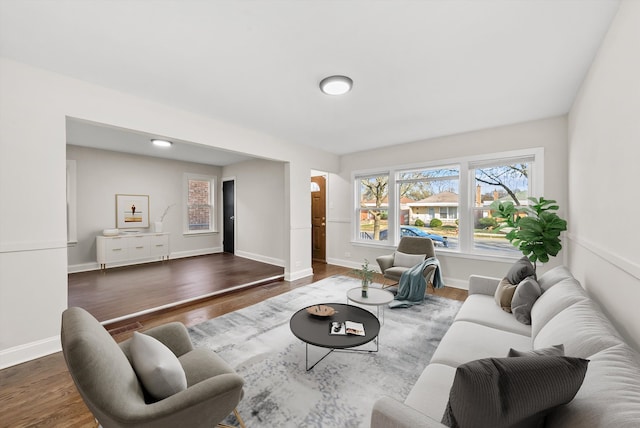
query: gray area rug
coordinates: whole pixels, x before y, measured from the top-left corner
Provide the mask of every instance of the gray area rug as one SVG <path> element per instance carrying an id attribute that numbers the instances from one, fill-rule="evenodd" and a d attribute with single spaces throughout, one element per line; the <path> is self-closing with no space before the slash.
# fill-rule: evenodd
<path id="1" fill-rule="evenodd" d="M 461 302 L 427 294 L 424 304 L 400 309 L 384 309 L 385 322 L 381 329 L 379 353 L 356 353 L 334 352 L 307 373 L 305 369 L 305 345 L 290 332 L 289 319 L 299 309 L 318 303 L 346 303 L 346 291 L 360 285 L 358 280 L 343 276 L 335 276 L 202 323 L 188 329 L 196 347 L 208 347 L 225 359 L 245 380 L 245 396 L 237 408 L 248 427 L 311 427 L 326 428 L 369 427 L 371 410 L 375 400 L 385 394 L 403 401 L 428 362 L 459 309 Z M 318 359 L 327 350 L 309 346 L 310 361 Z M 225 423 L 235 423 L 231 415 Z M 373 342 L 363 347 L 373 348 Z"/>

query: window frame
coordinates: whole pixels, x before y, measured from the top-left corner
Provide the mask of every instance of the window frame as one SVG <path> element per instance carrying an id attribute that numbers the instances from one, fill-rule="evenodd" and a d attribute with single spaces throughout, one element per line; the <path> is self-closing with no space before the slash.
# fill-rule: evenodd
<path id="1" fill-rule="evenodd" d="M 191 173 L 184 173 L 183 178 L 183 235 L 198 235 L 214 233 L 218 233 L 216 212 L 217 206 L 217 186 L 217 177 L 207 175 Z M 209 182 L 209 204 L 210 208 L 209 225 L 209 229 L 199 230 L 189 230 L 189 180 L 205 181 Z"/>
<path id="2" fill-rule="evenodd" d="M 544 192 L 544 147 L 536 147 L 524 149 L 491 153 L 430 161 L 406 165 L 393 166 L 386 169 L 354 170 L 352 174 L 354 210 L 352 210 L 352 235 L 351 243 L 354 245 L 372 247 L 396 247 L 400 239 L 398 219 L 399 202 L 397 196 L 398 178 L 399 174 L 408 170 L 425 169 L 437 169 L 455 165 L 459 166 L 459 204 L 457 208 L 459 223 L 458 248 L 449 248 L 437 247 L 435 251 L 445 253 L 452 256 L 491 260 L 502 259 L 510 260 L 519 257 L 520 253 L 512 255 L 503 252 L 493 251 L 484 251 L 474 248 L 474 227 L 473 214 L 475 210 L 475 177 L 474 170 L 479 166 L 491 164 L 505 164 L 515 160 L 531 159 L 532 165 L 528 181 L 529 191 L 529 197 L 540 197 Z M 361 239 L 359 235 L 360 193 L 360 179 L 378 175 L 388 175 L 388 236 L 386 241 L 378 241 Z"/>

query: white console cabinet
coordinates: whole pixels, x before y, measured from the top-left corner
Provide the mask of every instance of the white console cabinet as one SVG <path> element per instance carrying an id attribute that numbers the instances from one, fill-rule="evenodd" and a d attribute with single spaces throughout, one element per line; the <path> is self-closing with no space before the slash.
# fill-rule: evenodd
<path id="1" fill-rule="evenodd" d="M 97 236 L 97 261 L 101 269 L 105 269 L 109 264 L 114 265 L 122 265 L 133 264 L 145 261 L 164 260 L 169 258 L 169 233 L 137 233 L 135 234 L 123 234 L 115 236 Z"/>

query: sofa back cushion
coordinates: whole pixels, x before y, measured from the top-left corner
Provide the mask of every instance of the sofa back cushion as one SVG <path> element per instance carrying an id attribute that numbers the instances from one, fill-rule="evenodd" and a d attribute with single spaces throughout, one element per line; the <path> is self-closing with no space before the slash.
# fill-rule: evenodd
<path id="1" fill-rule="evenodd" d="M 551 319 L 563 310 L 577 302 L 589 300 L 586 292 L 577 280 L 572 277 L 560 281 L 544 292 L 534 303 L 531 312 L 532 337 L 535 338 L 538 333 L 546 324 Z"/>
<path id="2" fill-rule="evenodd" d="M 572 274 L 567 267 L 563 266 L 559 266 L 552 269 L 538 277 L 538 282 L 543 292 L 547 291 L 551 287 L 564 279 L 573 278 Z"/>
<path id="3" fill-rule="evenodd" d="M 565 355 L 574 357 L 587 358 L 596 353 L 616 345 L 623 343 L 617 332 L 595 303 L 589 300 L 585 300 L 573 304 L 556 315 L 540 330 L 533 340 L 533 348 L 544 348 L 559 344 L 564 344 Z"/>
<path id="4" fill-rule="evenodd" d="M 591 355 L 589 364 L 583 384 L 577 394 L 571 402 L 552 411 L 546 418 L 546 428 L 620 427 L 637 427 L 640 421 L 640 355 L 624 343 Z"/>

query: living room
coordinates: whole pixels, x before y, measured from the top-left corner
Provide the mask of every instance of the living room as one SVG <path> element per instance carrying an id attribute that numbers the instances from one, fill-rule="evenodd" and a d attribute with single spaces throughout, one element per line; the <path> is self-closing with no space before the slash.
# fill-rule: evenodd
<path id="1" fill-rule="evenodd" d="M 379 172 L 408 165 L 428 166 L 438 162 L 543 149 L 543 196 L 557 200 L 570 228 L 563 238 L 563 250 L 559 257 L 541 268 L 541 272 L 565 263 L 630 343 L 640 349 L 640 317 L 635 306 L 640 299 L 639 232 L 628 221 L 640 206 L 632 187 L 637 180 L 638 130 L 640 63 L 635 45 L 640 36 L 640 6 L 635 0 L 594 2 L 610 14 L 609 21 L 594 30 L 600 37 L 591 57 L 584 58 L 583 73 L 571 88 L 551 87 L 542 97 L 567 90 L 570 101 L 545 115 L 518 120 L 515 101 L 525 96 L 511 87 L 512 98 L 483 100 L 488 104 L 502 103 L 505 120 L 482 122 L 454 132 L 442 130 L 429 137 L 401 134 L 386 138 L 395 144 L 340 153 L 297 143 L 224 120 L 224 111 L 218 116 L 195 112 L 179 97 L 174 104 L 148 96 L 143 85 L 129 90 L 65 74 L 60 65 L 37 61 L 26 52 L 29 47 L 9 44 L 18 24 L 2 19 L 0 75 L 1 185 L 2 215 L 0 253 L 0 369 L 59 351 L 60 314 L 67 306 L 68 247 L 66 198 L 67 122 L 70 118 L 172 138 L 244 154 L 262 160 L 250 161 L 281 167 L 281 202 L 261 212 L 268 223 L 282 225 L 282 229 L 270 230 L 266 240 L 255 240 L 255 229 L 238 234 L 239 252 L 282 263 L 289 282 L 312 274 L 310 233 L 309 178 L 311 169 L 328 172 L 327 262 L 351 268 L 388 251 L 389 247 L 354 243 L 353 174 Z M 465 288 L 470 274 L 501 276 L 514 259 L 485 257 L 438 249 L 446 283 Z M 260 164 L 222 166 L 220 177 L 232 177 L 254 192 L 261 192 Z M 324 117 L 345 117 L 355 106 L 341 106 L 331 98 L 332 109 Z M 25 21 L 29 13 L 3 4 L 2 16 L 16 15 Z M 325 68 L 310 77 L 309 90 L 322 95 L 316 86 Z M 455 106 L 448 106 L 452 119 L 463 118 Z M 91 35 L 90 24 L 74 29 Z M 542 102 L 528 92 L 530 105 Z M 549 75 L 562 71 L 547 64 Z M 365 83 L 354 76 L 354 96 L 357 86 Z M 475 115 L 481 116 L 482 104 L 478 102 Z M 327 100 L 313 101 L 326 107 Z M 103 197 L 114 200 L 112 191 Z M 210 246 L 221 245 L 218 237 Z M 295 117 L 290 125 L 297 128 Z"/>

